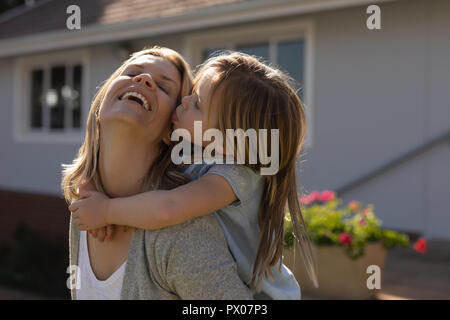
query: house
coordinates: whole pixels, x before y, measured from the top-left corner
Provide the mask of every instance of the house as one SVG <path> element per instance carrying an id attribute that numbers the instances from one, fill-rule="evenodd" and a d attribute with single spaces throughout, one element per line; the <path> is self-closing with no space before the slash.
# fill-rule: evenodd
<path id="1" fill-rule="evenodd" d="M 299 162 L 299 183 L 303 192 L 324 189 L 337 190 L 346 202 L 354 199 L 375 204 L 375 211 L 386 227 L 418 234 L 428 238 L 450 238 L 450 133 L 450 62 L 450 2 L 445 0 L 400 0 L 396 1 L 358 0 L 152 0 L 40 0 L 30 7 L 24 7 L 0 18 L 0 146 L 0 197 L 2 204 L 0 219 L 0 241 L 8 240 L 19 221 L 24 221 L 40 232 L 66 239 L 68 213 L 60 187 L 62 163 L 70 163 L 82 142 L 87 114 L 96 89 L 131 52 L 154 45 L 166 46 L 178 51 L 194 66 L 217 49 L 239 50 L 260 56 L 290 73 L 300 84 L 300 94 L 307 108 L 308 123 L 306 144 Z M 376 4 L 380 9 L 381 29 L 369 29 L 367 7 Z M 66 11 L 71 4 L 80 7 L 81 29 L 69 29 L 66 24 L 73 11 Z"/>

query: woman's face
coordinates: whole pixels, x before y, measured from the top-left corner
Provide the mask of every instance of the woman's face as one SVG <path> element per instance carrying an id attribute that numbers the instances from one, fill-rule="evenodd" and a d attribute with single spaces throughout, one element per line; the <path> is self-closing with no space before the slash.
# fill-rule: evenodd
<path id="1" fill-rule="evenodd" d="M 176 106 L 176 101 L 180 91 L 181 85 L 180 75 L 176 68 L 172 63 L 165 59 L 160 57 L 149 55 L 145 55 L 137 58 L 129 63 L 118 77 L 112 82 L 107 91 L 100 107 L 99 116 L 101 127 L 120 124 L 130 127 L 136 131 L 136 136 L 141 135 L 150 141 L 161 141 L 162 138 L 167 136 L 170 131 L 170 117 L 172 112 Z"/>

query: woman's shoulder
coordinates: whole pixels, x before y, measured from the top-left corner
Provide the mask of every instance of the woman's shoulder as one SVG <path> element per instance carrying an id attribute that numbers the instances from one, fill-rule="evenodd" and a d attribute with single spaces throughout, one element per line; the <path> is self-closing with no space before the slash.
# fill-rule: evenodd
<path id="1" fill-rule="evenodd" d="M 155 230 L 145 230 L 147 244 L 151 245 L 156 251 L 162 251 L 169 250 L 175 246 L 178 247 L 183 247 L 187 249 L 191 247 L 195 248 L 196 244 L 201 244 L 202 242 L 221 241 L 226 242 L 216 217 L 212 214 L 189 220 L 183 223 Z"/>

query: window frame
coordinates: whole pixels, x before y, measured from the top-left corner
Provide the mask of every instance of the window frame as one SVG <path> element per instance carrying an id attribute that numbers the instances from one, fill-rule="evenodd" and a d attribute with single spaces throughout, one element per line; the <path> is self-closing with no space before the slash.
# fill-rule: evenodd
<path id="1" fill-rule="evenodd" d="M 187 36 L 184 43 L 184 54 L 187 60 L 193 67 L 199 65 L 202 61 L 203 53 L 205 49 L 211 49 L 220 47 L 233 50 L 238 45 L 250 45 L 264 42 L 269 43 L 269 57 L 271 64 L 277 60 L 277 52 L 275 44 L 279 42 L 302 39 L 304 42 L 304 71 L 303 96 L 303 100 L 308 124 L 307 129 L 304 147 L 309 148 L 313 148 L 314 116 L 314 105 L 313 101 L 314 93 L 314 69 L 315 33 L 313 20 L 295 20 L 284 22 L 277 21 L 273 22 L 257 23 L 250 25 L 227 27 L 223 27 L 212 30 L 195 32 Z"/>
<path id="2" fill-rule="evenodd" d="M 15 74 L 13 102 L 14 110 L 14 135 L 14 141 L 20 143 L 49 143 L 80 144 L 84 136 L 85 128 L 85 123 L 90 105 L 89 97 L 90 93 L 89 78 L 90 73 L 89 60 L 89 53 L 88 49 L 78 49 L 69 51 L 48 53 L 17 58 L 14 63 Z M 33 129 L 30 124 L 31 106 L 30 102 L 31 84 L 31 72 L 35 69 L 40 69 L 44 70 L 44 91 L 49 88 L 49 76 L 51 67 L 64 65 L 67 71 L 74 68 L 67 68 L 69 66 L 81 65 L 82 69 L 80 102 L 81 106 L 80 128 L 73 128 L 68 115 L 70 111 L 65 103 L 65 116 L 64 123 L 69 126 L 61 130 L 50 130 L 50 112 L 44 104 L 43 109 L 43 127 L 40 129 Z M 66 82 L 72 74 L 72 71 L 65 73 Z"/>

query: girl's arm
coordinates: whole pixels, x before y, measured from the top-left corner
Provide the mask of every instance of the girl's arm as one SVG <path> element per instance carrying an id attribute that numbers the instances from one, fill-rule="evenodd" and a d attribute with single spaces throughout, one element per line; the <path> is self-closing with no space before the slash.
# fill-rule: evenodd
<path id="1" fill-rule="evenodd" d="M 237 199 L 229 183 L 224 177 L 214 174 L 207 174 L 196 180 L 171 190 L 155 190 L 128 197 L 110 199 L 98 192 L 86 191 L 87 198 L 75 201 L 69 208 L 73 213 L 74 222 L 81 230 L 88 230 L 109 224 L 129 226 L 144 229 L 157 229 L 181 223 L 191 219 L 209 214 L 228 205 Z"/>

